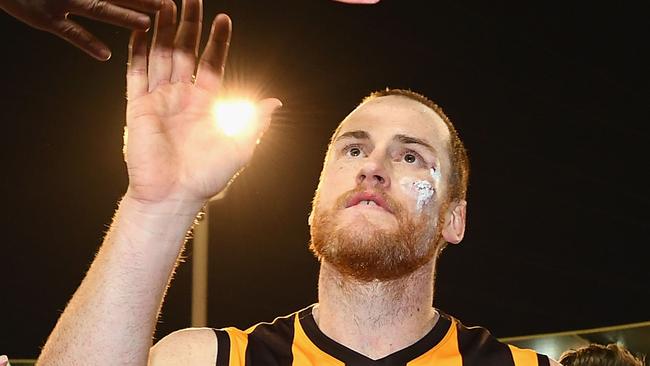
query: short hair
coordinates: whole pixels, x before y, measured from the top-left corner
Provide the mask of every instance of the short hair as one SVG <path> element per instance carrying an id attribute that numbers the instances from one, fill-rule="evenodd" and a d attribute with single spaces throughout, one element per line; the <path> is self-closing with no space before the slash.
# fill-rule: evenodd
<path id="1" fill-rule="evenodd" d="M 362 100 L 362 104 L 372 99 L 387 96 L 401 96 L 413 100 L 422 104 L 434 111 L 445 123 L 450 134 L 450 140 L 448 145 L 448 149 L 450 158 L 451 171 L 448 177 L 449 193 L 449 197 L 450 201 L 458 201 L 466 199 L 470 168 L 467 151 L 454 125 L 439 105 L 423 95 L 413 91 L 404 89 L 387 89 L 374 92 Z"/>
<path id="2" fill-rule="evenodd" d="M 559 362 L 564 366 L 644 366 L 644 358 L 639 358 L 634 355 L 624 347 L 615 343 L 606 345 L 592 344 L 579 348 L 566 351 L 560 356 Z"/>

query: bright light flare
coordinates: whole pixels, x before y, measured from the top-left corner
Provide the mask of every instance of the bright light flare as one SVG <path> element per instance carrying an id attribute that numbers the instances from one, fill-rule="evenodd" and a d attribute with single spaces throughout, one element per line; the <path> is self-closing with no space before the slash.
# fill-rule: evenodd
<path id="1" fill-rule="evenodd" d="M 224 134 L 230 137 L 235 137 L 243 135 L 250 132 L 257 117 L 257 109 L 254 103 L 246 100 L 223 100 L 218 102 L 214 105 L 213 114 L 218 127 L 221 129 Z"/>

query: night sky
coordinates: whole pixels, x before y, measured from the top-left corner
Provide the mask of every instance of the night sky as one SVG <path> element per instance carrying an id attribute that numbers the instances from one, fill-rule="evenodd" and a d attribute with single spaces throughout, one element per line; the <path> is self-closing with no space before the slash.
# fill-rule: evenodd
<path id="1" fill-rule="evenodd" d="M 440 104 L 455 123 L 469 151 L 472 167 L 468 200 L 468 226 L 464 242 L 444 250 L 437 277 L 435 305 L 469 325 L 483 325 L 499 337 L 535 334 L 650 321 L 649 275 L 646 251 L 650 234 L 650 199 L 646 174 L 650 134 L 646 51 L 650 29 L 645 12 L 631 2 L 485 2 L 384 0 L 376 6 L 352 6 L 324 0 L 212 1 L 204 5 L 206 31 L 216 12 L 227 12 L 233 18 L 234 30 L 226 83 L 231 89 L 251 92 L 256 97 L 278 97 L 285 103 L 249 165 L 230 188 L 225 198 L 210 205 L 210 326 L 234 326 L 242 328 L 286 314 L 315 302 L 318 264 L 307 248 L 309 239 L 307 217 L 330 133 L 367 93 L 387 87 L 408 88 L 424 94 Z M 2 130 L 2 202 L 0 258 L 0 354 L 34 358 L 87 270 L 128 182 L 121 151 L 125 104 L 125 67 L 129 31 L 112 26 L 80 20 L 112 48 L 114 56 L 106 63 L 97 62 L 61 40 L 2 14 L 2 94 L 0 112 Z M 155 338 L 190 325 L 191 244 L 166 299 Z"/>

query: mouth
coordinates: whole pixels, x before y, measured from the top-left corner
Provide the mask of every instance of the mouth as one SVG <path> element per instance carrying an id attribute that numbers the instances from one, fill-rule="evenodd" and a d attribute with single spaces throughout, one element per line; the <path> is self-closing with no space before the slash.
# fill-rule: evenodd
<path id="1" fill-rule="evenodd" d="M 392 211 L 389 207 L 385 199 L 381 196 L 377 194 L 370 192 L 361 192 L 353 195 L 349 198 L 345 206 L 347 208 L 358 206 L 382 209 L 388 212 L 392 213 Z"/>

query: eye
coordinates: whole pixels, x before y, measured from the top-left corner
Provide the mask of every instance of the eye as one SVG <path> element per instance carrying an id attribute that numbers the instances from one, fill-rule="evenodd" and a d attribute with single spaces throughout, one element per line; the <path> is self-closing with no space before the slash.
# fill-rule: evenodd
<path id="1" fill-rule="evenodd" d="M 349 157 L 358 157 L 363 155 L 363 151 L 360 145 L 348 145 L 343 150 L 345 155 Z"/>
<path id="2" fill-rule="evenodd" d="M 407 153 L 403 155 L 403 160 L 408 163 L 411 164 L 415 163 L 418 159 L 418 157 L 416 154 L 412 153 Z"/>

